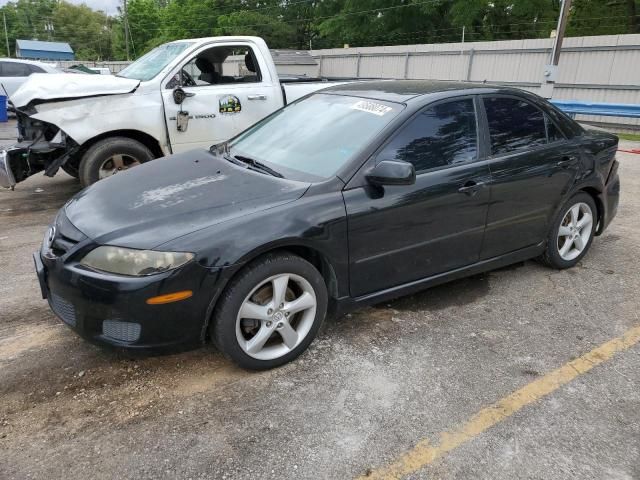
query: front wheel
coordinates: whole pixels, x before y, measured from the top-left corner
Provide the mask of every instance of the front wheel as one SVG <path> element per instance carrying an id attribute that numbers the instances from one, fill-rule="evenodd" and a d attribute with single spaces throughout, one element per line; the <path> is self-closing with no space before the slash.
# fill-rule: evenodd
<path id="1" fill-rule="evenodd" d="M 322 276 L 314 266 L 300 257 L 287 253 L 267 254 L 248 266 L 231 282 L 222 295 L 215 310 L 211 326 L 211 335 L 215 344 L 225 355 L 243 368 L 258 370 L 273 368 L 293 360 L 306 350 L 316 335 L 326 315 L 327 301 L 327 290 Z"/>
<path id="2" fill-rule="evenodd" d="M 563 269 L 572 267 L 578 263 L 587 252 L 593 240 L 597 222 L 597 209 L 593 199 L 588 193 L 580 192 L 572 197 L 561 210 L 554 223 L 548 236 L 546 249 L 541 258 L 544 263 L 554 268 Z"/>
<path id="3" fill-rule="evenodd" d="M 80 165 L 79 172 L 79 176 L 82 186 L 86 187 L 98 181 L 139 165 L 154 158 L 153 153 L 143 144 L 133 139 L 125 137 L 113 137 L 101 140 L 92 145 L 83 156 Z"/>

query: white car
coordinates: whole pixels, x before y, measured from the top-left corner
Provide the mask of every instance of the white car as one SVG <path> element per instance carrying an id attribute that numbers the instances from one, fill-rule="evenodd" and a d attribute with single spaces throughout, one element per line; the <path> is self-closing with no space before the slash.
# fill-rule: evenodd
<path id="1" fill-rule="evenodd" d="M 36 73 L 60 73 L 60 70 L 53 66 L 45 63 L 34 61 L 6 58 L 0 58 L 0 82 L 5 89 L 0 88 L 0 94 L 7 95 L 11 97 L 16 90 L 26 81 L 31 74 Z"/>
<path id="2" fill-rule="evenodd" d="M 266 43 L 258 37 L 239 36 L 178 40 L 157 47 L 115 75 L 33 75 L 10 99 L 18 120 L 19 142 L 7 151 L 0 152 L 0 186 L 11 187 L 40 170 L 51 177 L 61 168 L 87 186 L 101 179 L 159 157 L 196 148 L 206 148 L 226 141 L 287 104 L 310 93 L 345 81 L 331 82 L 321 78 L 292 78 L 280 79 Z"/>
<path id="3" fill-rule="evenodd" d="M 90 70 L 98 74 L 105 75 L 110 75 L 112 74 L 108 67 L 88 67 L 89 69 Z"/>

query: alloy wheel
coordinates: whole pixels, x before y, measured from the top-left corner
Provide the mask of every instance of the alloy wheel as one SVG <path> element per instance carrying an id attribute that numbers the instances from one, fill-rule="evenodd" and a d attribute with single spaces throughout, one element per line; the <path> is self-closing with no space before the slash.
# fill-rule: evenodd
<path id="1" fill-rule="evenodd" d="M 247 355 L 260 360 L 271 360 L 279 358 L 294 350 L 307 336 L 313 325 L 316 313 L 317 301 L 314 289 L 306 279 L 298 275 L 287 273 L 269 277 L 255 287 L 243 301 L 236 318 L 236 338 L 241 348 Z"/>
<path id="2" fill-rule="evenodd" d="M 99 171 L 99 178 L 100 180 L 108 177 L 120 172 L 141 164 L 139 160 L 129 155 L 123 154 L 115 154 L 104 161 L 101 165 Z"/>
<path id="3" fill-rule="evenodd" d="M 571 206 L 564 216 L 558 230 L 557 239 L 557 246 L 558 252 L 561 258 L 566 261 L 571 261 L 578 257 L 586 248 L 592 235 L 593 217 L 593 213 L 590 206 L 586 203 L 580 202 Z"/>

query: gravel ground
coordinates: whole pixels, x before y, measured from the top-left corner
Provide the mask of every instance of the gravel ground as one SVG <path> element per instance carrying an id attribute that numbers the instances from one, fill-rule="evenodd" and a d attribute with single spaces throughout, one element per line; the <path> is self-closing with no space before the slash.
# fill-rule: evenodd
<path id="1" fill-rule="evenodd" d="M 309 351 L 294 363 L 270 372 L 250 373 L 231 365 L 212 346 L 181 354 L 130 359 L 85 343 L 56 319 L 39 293 L 31 258 L 56 211 L 79 187 L 75 180 L 61 173 L 52 180 L 38 175 L 17 186 L 15 193 L 0 190 L 0 479 L 292 478 L 305 479 L 355 477 L 392 461 L 423 439 L 432 439 L 462 423 L 484 407 L 640 323 L 638 293 L 640 289 L 640 155 L 620 154 L 623 191 L 618 217 L 577 268 L 559 273 L 530 262 L 455 282 L 327 322 Z M 441 459 L 414 473 L 413 478 L 449 478 L 640 479 L 640 347 L 636 345 L 483 433 Z M 621 142 L 624 148 L 640 148 L 640 144 Z"/>

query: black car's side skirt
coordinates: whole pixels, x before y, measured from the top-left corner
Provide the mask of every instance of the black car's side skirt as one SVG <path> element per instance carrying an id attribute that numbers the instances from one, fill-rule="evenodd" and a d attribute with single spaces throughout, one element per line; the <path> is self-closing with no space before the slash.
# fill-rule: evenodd
<path id="1" fill-rule="evenodd" d="M 365 306 L 390 300 L 458 279 L 499 268 L 536 257 L 543 253 L 545 246 L 545 242 L 539 244 L 478 262 L 467 266 L 393 287 L 354 298 L 346 297 L 336 300 L 333 315 L 339 316 Z"/>

